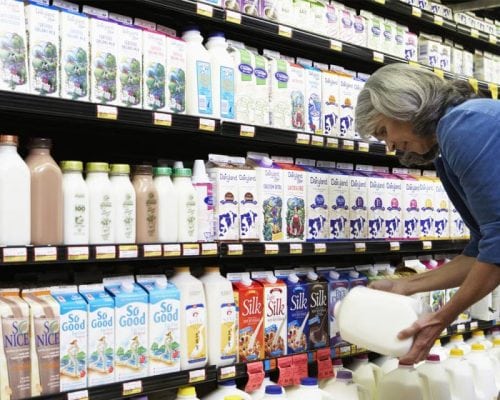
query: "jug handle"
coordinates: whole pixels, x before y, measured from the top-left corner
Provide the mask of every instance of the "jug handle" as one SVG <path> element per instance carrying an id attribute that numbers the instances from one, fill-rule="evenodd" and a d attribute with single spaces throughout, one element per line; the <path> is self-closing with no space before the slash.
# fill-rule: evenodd
<path id="1" fill-rule="evenodd" d="M 358 384 L 356 384 L 357 386 L 358 395 L 360 400 L 372 400 L 371 397 L 370 391 L 366 388 Z"/>
<path id="2" fill-rule="evenodd" d="M 382 379 L 383 375 L 382 369 L 377 365 L 375 364 L 371 364 L 374 375 L 377 387 Z"/>
<path id="3" fill-rule="evenodd" d="M 429 377 L 425 374 L 421 372 L 418 372 L 419 377 L 421 382 L 424 389 L 424 400 L 433 400 L 432 397 L 431 389 L 430 388 Z"/>

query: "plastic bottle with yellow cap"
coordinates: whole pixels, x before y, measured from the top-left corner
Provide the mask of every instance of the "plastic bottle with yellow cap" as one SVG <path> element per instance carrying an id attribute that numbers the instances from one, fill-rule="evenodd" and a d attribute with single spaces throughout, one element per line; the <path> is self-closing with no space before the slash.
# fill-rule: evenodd
<path id="1" fill-rule="evenodd" d="M 197 397 L 195 387 L 193 386 L 185 386 L 187 387 L 182 387 L 178 389 L 177 394 L 177 396 L 176 400 L 199 400 Z"/>
<path id="2" fill-rule="evenodd" d="M 466 358 L 472 369 L 474 382 L 478 398 L 487 400 L 496 398 L 498 391 L 496 386 L 493 363 L 488 356 L 484 345 L 480 343 L 473 343 L 471 353 L 468 354 Z"/>
<path id="3" fill-rule="evenodd" d="M 495 338 L 493 341 L 493 348 L 488 351 L 488 355 L 493 364 L 494 368 L 496 385 L 497 385 L 497 388 L 500 388 L 500 338 Z"/>
<path id="4" fill-rule="evenodd" d="M 450 387 L 453 400 L 478 400 L 476 395 L 472 369 L 467 361 L 464 357 L 464 351 L 460 348 L 452 348 L 450 351 L 449 358 L 443 363 L 446 371 L 449 377 Z"/>
<path id="5" fill-rule="evenodd" d="M 471 346 L 465 342 L 462 334 L 456 334 L 452 336 L 451 337 L 448 343 L 444 346 L 448 351 L 454 348 L 461 348 L 466 356 L 471 350 Z"/>
<path id="6" fill-rule="evenodd" d="M 484 345 L 486 350 L 488 350 L 492 348 L 493 347 L 493 343 L 486 338 L 483 330 L 477 330 L 473 332 L 472 333 L 471 338 L 470 338 L 465 342 L 470 345 L 471 345 L 475 343 L 480 343 Z"/>

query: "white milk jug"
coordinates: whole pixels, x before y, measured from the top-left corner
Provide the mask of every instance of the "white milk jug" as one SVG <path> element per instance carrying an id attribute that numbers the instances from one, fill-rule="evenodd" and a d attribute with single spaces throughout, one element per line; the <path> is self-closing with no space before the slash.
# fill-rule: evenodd
<path id="1" fill-rule="evenodd" d="M 375 399 L 377 392 L 377 388 L 379 384 L 382 377 L 382 372 L 378 366 L 368 361 L 368 355 L 363 355 L 355 358 L 355 359 L 351 365 L 353 381 L 366 389 L 369 393 L 371 399 Z"/>
<path id="2" fill-rule="evenodd" d="M 464 342 L 463 335 L 459 334 L 456 334 L 451 337 L 449 342 L 444 346 L 445 349 L 450 350 L 454 348 L 458 348 L 463 350 L 465 356 L 466 355 L 471 352 L 471 346 L 468 344 Z"/>
<path id="3" fill-rule="evenodd" d="M 480 399 L 489 400 L 496 399 L 498 392 L 495 380 L 494 366 L 486 353 L 484 345 L 477 343 L 473 343 L 471 352 L 465 357 L 472 369 L 477 398 Z"/>
<path id="4" fill-rule="evenodd" d="M 331 381 L 335 381 L 339 371 L 348 371 L 352 373 L 351 369 L 344 368 L 342 359 L 338 358 L 332 360 L 332 364 L 333 370 L 334 375 L 332 377 L 320 380 L 319 383 L 319 388 L 324 389 Z"/>
<path id="5" fill-rule="evenodd" d="M 236 396 L 241 399 L 246 400 L 250 400 L 253 398 L 249 394 L 237 388 L 235 380 L 228 380 L 230 381 L 219 382 L 217 389 L 207 395 L 203 397 L 203 400 L 224 400 L 228 396 Z"/>
<path id="6" fill-rule="evenodd" d="M 268 400 L 283 400 L 287 399 L 287 398 L 283 389 L 280 385 L 270 385 L 266 386 L 265 390 L 265 394 L 263 398 L 263 399 Z"/>
<path id="7" fill-rule="evenodd" d="M 493 348 L 488 351 L 488 355 L 494 366 L 495 375 L 495 379 L 498 391 L 499 389 L 500 391 L 500 338 L 496 338 L 493 342 Z"/>
<path id="8" fill-rule="evenodd" d="M 176 192 L 171 179 L 172 169 L 168 167 L 158 167 L 154 169 L 154 182 L 158 195 L 158 238 L 160 243 L 167 243 L 178 242 L 178 201 Z"/>
<path id="9" fill-rule="evenodd" d="M 440 358 L 441 362 L 445 361 L 448 357 L 449 353 L 449 350 L 443 347 L 441 343 L 440 339 L 436 339 L 434 344 L 430 351 L 429 352 L 430 355 L 438 355 Z"/>
<path id="10" fill-rule="evenodd" d="M 108 176 L 109 166 L 107 163 L 96 162 L 86 164 L 87 175 L 86 178 L 86 183 L 88 187 L 89 199 L 89 244 L 111 244 L 115 243 L 115 223 L 113 193 L 112 187 Z"/>
<path id="11" fill-rule="evenodd" d="M 378 399 L 389 400 L 424 400 L 424 392 L 418 373 L 412 365 L 405 365 L 400 363 L 397 369 L 384 376 L 379 384 L 378 393 Z"/>
<path id="12" fill-rule="evenodd" d="M 448 376 L 443 365 L 440 360 L 440 356 L 435 354 L 430 354 L 425 362 L 416 368 L 421 379 L 424 392 L 424 398 L 427 400 L 452 400 L 451 391 Z"/>
<path id="13" fill-rule="evenodd" d="M 361 386 L 353 382 L 352 375 L 350 371 L 346 370 L 342 370 L 338 372 L 335 380 L 331 380 L 324 388 L 323 390 L 330 394 L 334 399 L 345 400 L 371 400 L 371 396 L 369 391 Z"/>
<path id="14" fill-rule="evenodd" d="M 251 393 L 250 394 L 253 400 L 261 400 L 264 398 L 265 394 L 265 388 L 268 386 L 272 385 L 276 385 L 276 383 L 271 380 L 268 374 L 267 373 L 259 389 L 256 390 Z M 286 396 L 286 391 L 284 387 L 283 389 L 282 387 L 284 396 Z"/>
<path id="15" fill-rule="evenodd" d="M 472 334 L 471 338 L 466 341 L 467 344 L 471 345 L 475 343 L 479 343 L 484 345 L 486 350 L 488 350 L 492 348 L 493 347 L 493 343 L 485 337 L 485 335 L 483 330 L 477 330 L 472 333 Z"/>
<path id="16" fill-rule="evenodd" d="M 464 358 L 464 353 L 462 349 L 458 348 L 452 348 L 449 357 L 443 364 L 448 375 L 452 397 L 453 400 L 478 400 L 477 396 L 476 396 L 472 370 L 468 362 Z"/>
<path id="17" fill-rule="evenodd" d="M 197 397 L 195 387 L 191 386 L 187 386 L 189 387 L 183 387 L 179 388 L 177 392 L 177 396 L 176 400 L 199 400 Z"/>
<path id="18" fill-rule="evenodd" d="M 197 195 L 196 201 L 197 205 L 198 240 L 198 241 L 207 242 L 214 241 L 214 222 L 213 185 L 206 172 L 205 164 L 203 160 L 195 160 L 193 170 L 192 183 Z"/>
<path id="19" fill-rule="evenodd" d="M 319 388 L 317 379 L 312 377 L 305 377 L 300 380 L 300 385 L 292 387 L 287 390 L 287 398 L 290 400 L 333 400 L 333 396 L 327 392 Z"/>
<path id="20" fill-rule="evenodd" d="M 130 166 L 127 164 L 112 164 L 110 167 L 110 181 L 112 190 L 114 207 L 115 237 L 115 243 L 136 243 L 136 195 L 134 187 L 130 179 Z"/>
<path id="21" fill-rule="evenodd" d="M 383 376 L 398 368 L 399 362 L 398 358 L 387 356 L 381 356 L 372 361 L 374 364 L 380 367 Z"/>

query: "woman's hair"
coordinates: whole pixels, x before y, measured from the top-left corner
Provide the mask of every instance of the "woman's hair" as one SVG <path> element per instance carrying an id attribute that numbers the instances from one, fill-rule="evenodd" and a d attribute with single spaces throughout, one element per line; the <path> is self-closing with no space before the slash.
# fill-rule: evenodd
<path id="1" fill-rule="evenodd" d="M 355 112 L 355 127 L 360 136 L 366 139 L 374 135 L 380 117 L 384 116 L 395 120 L 409 122 L 415 134 L 424 137 L 430 137 L 436 134 L 437 124 L 448 107 L 457 105 L 476 95 L 467 81 L 445 81 L 432 72 L 423 68 L 414 67 L 407 64 L 399 63 L 385 66 L 376 71 L 368 80 L 358 97 Z M 438 154 L 437 144 L 428 154 L 420 155 L 413 153 L 407 153 L 402 156 L 401 162 L 405 164 L 429 164 Z"/>

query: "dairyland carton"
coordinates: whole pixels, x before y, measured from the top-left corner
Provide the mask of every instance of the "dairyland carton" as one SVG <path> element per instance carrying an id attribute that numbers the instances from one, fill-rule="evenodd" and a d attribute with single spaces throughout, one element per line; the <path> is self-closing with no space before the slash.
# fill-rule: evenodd
<path id="1" fill-rule="evenodd" d="M 420 213 L 420 201 L 419 182 L 413 176 L 409 175 L 407 169 L 395 168 L 393 170 L 393 174 L 403 180 L 403 185 L 401 206 L 402 210 L 402 237 L 406 239 L 419 239 Z"/>
<path id="2" fill-rule="evenodd" d="M 142 34 L 143 42 L 142 46 L 143 50 L 143 75 L 142 79 L 143 89 L 143 108 L 151 110 L 168 110 L 166 98 L 166 51 L 166 35 L 160 32 L 143 29 Z"/>
<path id="3" fill-rule="evenodd" d="M 338 136 L 340 132 L 340 122 L 339 118 L 340 112 L 339 108 L 340 90 L 340 77 L 338 74 L 328 71 L 322 71 L 322 112 L 324 120 L 323 129 L 324 135 L 333 136 Z"/>
<path id="4" fill-rule="evenodd" d="M 115 380 L 115 369 L 114 365 L 115 353 L 115 329 L 114 306 L 114 300 L 105 290 L 103 284 L 79 285 L 79 291 L 88 304 L 88 339 L 87 343 L 88 355 L 87 359 L 88 377 L 88 387 L 113 383 Z"/>
<path id="5" fill-rule="evenodd" d="M 271 75 L 270 80 L 271 84 L 270 97 L 270 121 L 272 127 L 283 129 L 292 129 L 292 115 L 290 83 L 290 65 L 287 61 L 279 59 L 270 59 L 270 66 Z"/>
<path id="6" fill-rule="evenodd" d="M 149 359 L 149 376 L 151 376 L 180 371 L 180 320 L 179 318 L 180 296 L 179 292 L 173 283 L 167 281 L 165 275 L 137 275 L 136 280 L 148 294 L 149 298 L 148 312 L 149 324 L 148 333 L 149 351 L 148 355 Z"/>
<path id="7" fill-rule="evenodd" d="M 366 82 L 367 81 L 363 78 L 358 77 L 354 77 L 352 83 L 353 81 L 353 89 L 352 106 L 354 110 L 356 109 L 357 101 L 357 99 Z M 354 118 L 355 114 L 354 111 L 352 115 L 353 117 L 352 127 L 353 137 L 356 139 L 361 139 L 360 135 L 354 130 L 355 124 L 355 120 Z"/>
<path id="8" fill-rule="evenodd" d="M 368 235 L 368 239 L 384 239 L 384 228 L 387 204 L 386 201 L 386 179 L 385 179 L 373 172 L 373 167 L 369 166 L 364 166 L 358 165 L 356 169 L 362 172 L 366 177 L 366 184 L 368 189 L 367 194 L 367 213 Z"/>
<path id="9" fill-rule="evenodd" d="M 306 71 L 302 66 L 295 64 L 290 64 L 289 73 L 289 79 L 291 107 L 291 119 L 292 128 L 299 130 L 304 130 L 306 123 L 306 103 L 305 98 L 306 82 Z"/>
<path id="10" fill-rule="evenodd" d="M 414 33 L 407 31 L 406 31 L 404 35 L 404 58 L 408 61 L 412 61 L 417 62 L 418 60 L 418 36 Z"/>
<path id="11" fill-rule="evenodd" d="M 105 278 L 104 285 L 106 289 L 114 299 L 115 303 L 115 357 L 116 381 L 123 381 L 141 378 L 147 376 L 148 368 L 148 361 L 147 357 L 148 347 L 148 295 L 140 286 L 133 281 L 133 277 L 129 276 Z"/>
<path id="12" fill-rule="evenodd" d="M 439 178 L 434 178 L 435 190 L 435 210 L 434 229 L 435 239 L 448 239 L 450 236 L 450 225 L 449 221 L 450 213 L 450 201 L 446 192 Z"/>
<path id="13" fill-rule="evenodd" d="M 340 76 L 339 95 L 339 136 L 345 138 L 354 138 L 354 104 L 357 97 L 357 93 L 355 93 L 354 84 L 354 80 L 351 75 L 343 74 Z"/>
<path id="14" fill-rule="evenodd" d="M 387 239 L 399 239 L 403 238 L 403 222 L 402 224 L 403 216 L 402 210 L 403 198 L 403 181 L 396 176 L 385 172 L 376 172 L 386 180 L 385 189 L 386 202 L 385 200 L 386 207 L 384 229 L 384 237 Z"/>
<path id="15" fill-rule="evenodd" d="M 421 196 L 421 204 L 420 227 L 420 240 L 426 240 L 433 239 L 435 235 L 434 223 L 435 219 L 435 185 L 432 178 L 422 176 L 417 178 L 419 182 L 419 192 Z"/>
<path id="16" fill-rule="evenodd" d="M 464 238 L 465 234 L 465 224 L 462 218 L 456 209 L 450 201 L 450 212 L 449 216 L 450 234 L 450 239 L 460 239 Z"/>
<path id="17" fill-rule="evenodd" d="M 238 205 L 239 227 L 239 238 L 243 241 L 255 241 L 259 239 L 258 223 L 259 211 L 261 203 L 257 193 L 257 184 L 256 171 L 245 163 L 245 158 L 234 157 L 230 160 L 238 169 L 238 182 L 237 180 L 238 192 L 237 199 Z"/>
<path id="18" fill-rule="evenodd" d="M 87 356 L 88 352 L 87 345 L 88 323 L 88 305 L 81 295 L 79 294 L 76 286 L 51 287 L 51 293 L 54 298 L 59 304 L 60 318 L 60 390 L 64 392 L 87 387 Z"/>
<path id="19" fill-rule="evenodd" d="M 347 170 L 346 172 L 349 173 L 349 188 L 348 193 L 349 219 L 350 239 L 364 239 L 368 237 L 367 221 L 368 217 L 367 208 L 367 198 L 368 194 L 367 183 L 367 178 L 357 171 L 351 171 Z M 342 167 L 342 164 L 338 164 L 338 166 Z"/>
<path id="20" fill-rule="evenodd" d="M 305 66 L 306 81 L 305 92 L 305 104 L 307 116 L 306 115 L 305 131 L 314 134 L 323 134 L 322 104 L 322 75 L 320 70 L 310 66 Z"/>
<path id="21" fill-rule="evenodd" d="M 185 92 L 186 57 L 185 42 L 178 38 L 167 36 L 166 39 L 166 71 L 166 102 L 169 112 L 176 113 L 185 113 Z"/>

